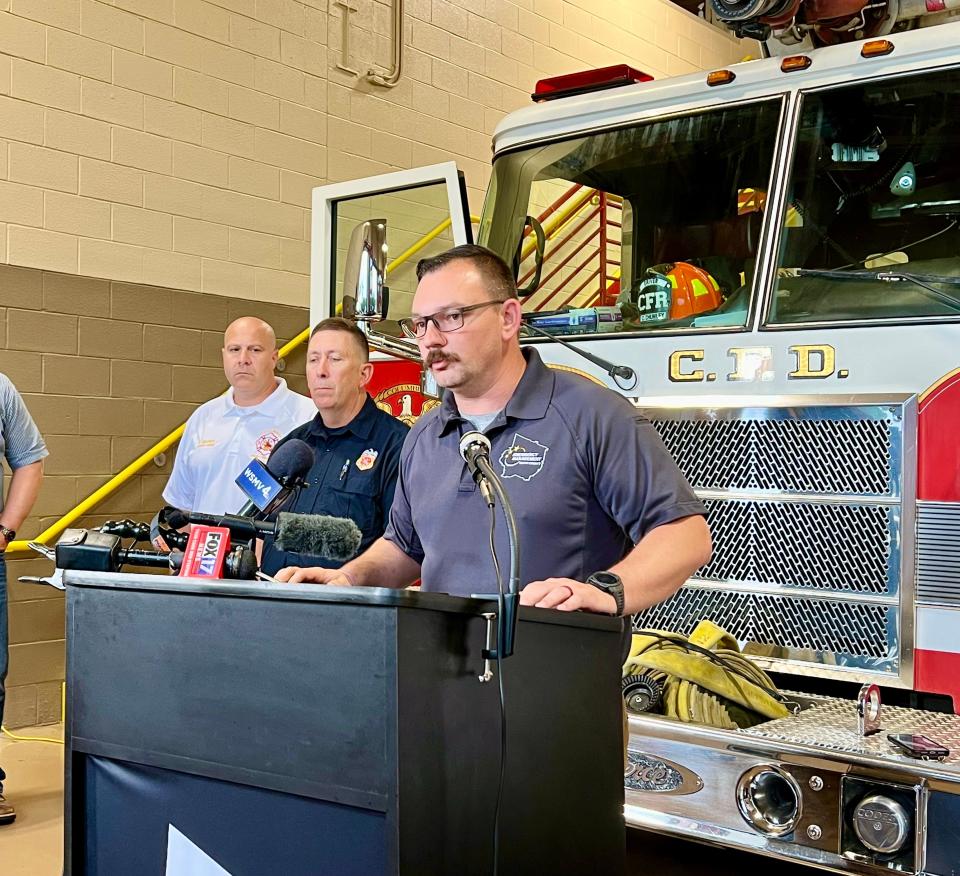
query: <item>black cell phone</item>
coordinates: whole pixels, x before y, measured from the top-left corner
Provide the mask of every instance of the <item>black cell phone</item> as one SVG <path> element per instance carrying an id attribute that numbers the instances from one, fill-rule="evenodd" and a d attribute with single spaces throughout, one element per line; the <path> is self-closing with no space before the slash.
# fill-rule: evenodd
<path id="1" fill-rule="evenodd" d="M 947 757 L 950 753 L 949 749 L 925 736 L 918 734 L 904 733 L 900 734 L 888 734 L 887 739 L 909 756 L 922 759 L 932 759 L 941 760 Z"/>

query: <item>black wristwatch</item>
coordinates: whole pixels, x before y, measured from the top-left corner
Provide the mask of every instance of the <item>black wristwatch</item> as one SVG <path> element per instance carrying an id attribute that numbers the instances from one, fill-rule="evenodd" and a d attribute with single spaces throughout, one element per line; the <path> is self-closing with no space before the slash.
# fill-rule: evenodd
<path id="1" fill-rule="evenodd" d="M 16 536 L 16 531 L 0 525 L 0 533 L 6 540 L 8 544 L 14 540 Z"/>
<path id="2" fill-rule="evenodd" d="M 607 571 L 598 571 L 588 577 L 586 583 L 591 585 L 609 594 L 614 597 L 616 604 L 615 616 L 622 616 L 624 611 L 624 591 L 622 579 L 617 574 Z"/>

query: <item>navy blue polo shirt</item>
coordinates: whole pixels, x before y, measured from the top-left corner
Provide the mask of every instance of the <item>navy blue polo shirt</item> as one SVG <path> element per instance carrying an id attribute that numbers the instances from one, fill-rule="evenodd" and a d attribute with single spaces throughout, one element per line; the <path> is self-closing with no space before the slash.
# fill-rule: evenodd
<path id="1" fill-rule="evenodd" d="M 492 443 L 491 462 L 512 502 L 519 529 L 521 548 L 521 585 L 553 576 L 581 580 L 620 561 L 647 532 L 662 524 L 706 512 L 652 427 L 624 397 L 573 373 L 549 369 L 533 348 L 524 348 L 527 367 L 511 399 L 485 431 Z M 400 462 L 400 475 L 385 537 L 422 566 L 422 589 L 461 595 L 496 592 L 496 577 L 488 545 L 491 515 L 459 455 L 459 437 L 474 427 L 459 413 L 452 393 L 447 393 L 442 405 L 420 418 L 406 438 Z M 509 555 L 505 522 L 497 508 L 496 545 L 506 587 Z"/>
<path id="2" fill-rule="evenodd" d="M 344 427 L 332 429 L 326 427 L 319 412 L 312 420 L 289 433 L 276 446 L 295 438 L 305 441 L 315 452 L 315 460 L 308 476 L 308 485 L 285 511 L 354 519 L 362 533 L 360 553 L 382 535 L 394 495 L 401 448 L 409 428 L 389 413 L 380 410 L 368 395 L 358 415 Z M 321 557 L 279 550 L 274 545 L 271 537 L 264 544 L 261 567 L 269 575 L 286 566 L 318 566 L 335 569 L 343 563 Z"/>

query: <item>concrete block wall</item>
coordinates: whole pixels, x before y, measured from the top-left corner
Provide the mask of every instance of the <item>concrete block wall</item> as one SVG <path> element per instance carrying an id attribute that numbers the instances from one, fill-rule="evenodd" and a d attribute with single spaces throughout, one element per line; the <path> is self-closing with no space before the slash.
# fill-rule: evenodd
<path id="1" fill-rule="evenodd" d="M 385 89 L 363 80 L 362 73 L 390 65 L 390 3 L 368 0 L 0 0 L 0 366 L 24 393 L 52 448 L 42 495 L 22 534 L 33 537 L 225 386 L 219 366 L 219 334 L 230 317 L 244 313 L 262 314 L 287 338 L 305 326 L 307 320 L 311 188 L 324 183 L 455 158 L 466 174 L 473 213 L 479 212 L 489 173 L 490 135 L 503 114 L 525 104 L 538 77 L 626 61 L 659 77 L 731 63 L 749 49 L 664 0 L 406 0 L 404 73 L 397 88 Z M 6 723 L 17 726 L 58 718 L 63 664 L 63 599 L 51 590 L 12 583 L 11 658 Z M 79 523 L 155 513 L 167 468 L 150 468 Z M 50 571 L 45 560 L 11 560 L 9 577 Z M 410 284 L 396 276 L 398 295 Z"/>
<path id="2" fill-rule="evenodd" d="M 302 305 L 307 297 L 310 188 L 320 183 L 456 158 L 467 174 L 474 211 L 479 209 L 488 174 L 490 133 L 503 114 L 525 104 L 538 77 L 626 60 L 661 77 L 728 62 L 744 55 L 743 45 L 664 0 L 592 2 L 588 0 L 407 0 L 404 71 L 398 87 L 386 90 L 342 69 L 382 69 L 390 60 L 390 6 L 377 0 L 56 0 L 0 0 L 0 262 L 98 278 Z M 347 46 L 342 39 L 344 14 L 349 15 Z"/>
<path id="3" fill-rule="evenodd" d="M 303 308 L 0 265 L 0 371 L 8 375 L 21 392 L 49 447 L 44 483 L 31 517 L 22 525 L 21 535 L 29 538 L 41 532 L 186 419 L 196 406 L 226 389 L 221 356 L 223 329 L 236 317 L 252 313 L 272 323 L 282 344 L 307 326 L 308 312 Z M 11 664 L 4 723 L 13 728 L 59 720 L 64 661 L 64 600 L 53 588 L 17 582 L 18 575 L 48 575 L 52 565 L 43 558 L 8 558 Z M 88 528 L 109 519 L 148 519 L 160 508 L 173 457 L 171 450 L 162 465 L 151 464 L 74 525 Z M 303 346 L 287 360 L 282 375 L 293 389 L 305 393 Z"/>

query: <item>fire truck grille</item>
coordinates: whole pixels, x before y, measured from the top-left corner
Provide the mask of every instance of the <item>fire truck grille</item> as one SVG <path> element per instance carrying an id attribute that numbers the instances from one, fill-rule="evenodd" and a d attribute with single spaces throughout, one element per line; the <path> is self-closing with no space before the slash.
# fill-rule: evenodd
<path id="1" fill-rule="evenodd" d="M 889 657 L 888 630 L 894 622 L 894 606 L 860 604 L 853 602 L 795 598 L 784 596 L 733 591 L 702 590 L 688 584 L 672 598 L 634 617 L 634 629 L 659 629 L 689 635 L 700 620 L 709 619 L 735 636 L 749 654 L 776 658 L 781 657 L 835 665 L 845 665 L 849 658 L 883 660 Z"/>
<path id="2" fill-rule="evenodd" d="M 897 425 L 889 418 L 818 418 L 800 409 L 796 419 L 751 419 L 747 417 L 710 419 L 653 418 L 653 423 L 681 469 L 696 489 L 715 490 L 762 490 L 828 494 L 897 495 L 898 484 L 891 476 L 893 452 L 892 427 Z"/>
<path id="3" fill-rule="evenodd" d="M 910 672 L 904 649 L 912 647 L 911 601 L 914 533 L 903 531 L 903 502 L 912 500 L 913 478 L 903 476 L 914 468 L 905 429 L 913 420 L 913 403 L 904 397 L 892 402 L 874 397 L 831 404 L 819 397 L 792 397 L 777 404 L 686 408 L 647 408 L 637 401 L 707 508 L 713 541 L 713 557 L 675 597 L 639 616 L 638 625 L 689 634 L 699 620 L 709 619 L 726 629 L 755 654 L 766 656 L 781 671 L 868 679 Z M 948 563 L 940 558 L 936 564 L 941 579 Z M 934 570 L 933 558 L 922 568 Z"/>
<path id="4" fill-rule="evenodd" d="M 712 581 L 750 582 L 877 594 L 888 594 L 898 573 L 890 566 L 895 557 L 893 546 L 899 519 L 898 509 L 882 505 L 723 500 L 707 500 L 708 518 L 714 543 L 714 555 L 709 564 L 699 570 L 696 577 Z"/>

